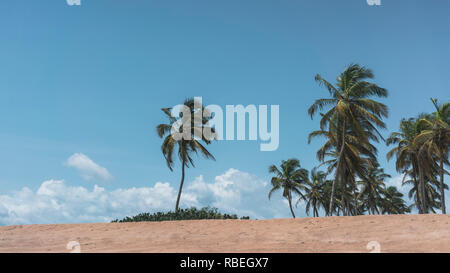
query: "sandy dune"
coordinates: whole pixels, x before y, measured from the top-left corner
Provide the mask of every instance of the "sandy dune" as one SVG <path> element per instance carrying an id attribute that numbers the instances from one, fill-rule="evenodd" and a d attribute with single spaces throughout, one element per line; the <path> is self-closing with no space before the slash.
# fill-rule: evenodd
<path id="1" fill-rule="evenodd" d="M 0 226 L 0 252 L 71 252 L 66 248 L 68 241 L 78 241 L 82 252 L 370 252 L 366 247 L 371 240 L 379 243 L 381 252 L 450 252 L 450 215 L 394 215 L 392 216 L 366 216 L 261 220 L 209 220 L 127 223 L 63 224 L 50 225 Z"/>

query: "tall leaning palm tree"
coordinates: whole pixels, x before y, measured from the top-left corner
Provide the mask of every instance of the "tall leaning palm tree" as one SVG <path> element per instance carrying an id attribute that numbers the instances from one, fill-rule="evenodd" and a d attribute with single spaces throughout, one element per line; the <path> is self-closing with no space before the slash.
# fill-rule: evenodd
<path id="1" fill-rule="evenodd" d="M 441 208 L 442 214 L 446 214 L 445 199 L 445 193 L 444 172 L 445 174 L 444 164 L 448 164 L 448 160 L 450 141 L 450 127 L 449 123 L 450 119 L 450 103 L 445 103 L 440 106 L 438 105 L 437 100 L 432 98 L 431 101 L 435 107 L 436 111 L 431 119 L 422 118 L 418 121 L 425 129 L 420 132 L 414 140 L 414 145 L 419 146 L 419 156 L 426 157 L 430 163 L 434 161 L 429 159 L 437 158 L 439 161 L 440 190 Z"/>
<path id="2" fill-rule="evenodd" d="M 201 139 L 194 137 L 194 136 L 198 135 L 198 131 L 202 130 L 207 127 L 209 119 L 203 117 L 201 124 L 194 124 L 194 114 L 198 111 L 205 111 L 204 107 L 197 107 L 202 103 L 196 103 L 195 98 L 189 98 L 184 101 L 184 105 L 190 110 L 192 119 L 189 127 L 187 124 L 175 124 L 178 122 L 176 117 L 172 116 L 172 108 L 163 108 L 161 109 L 169 120 L 170 123 L 160 124 L 156 127 L 157 133 L 160 138 L 164 138 L 161 148 L 163 154 L 166 160 L 167 165 L 171 171 L 173 171 L 174 161 L 174 152 L 176 152 L 181 163 L 182 174 L 176 202 L 175 211 L 178 211 L 182 191 L 185 177 L 185 167 L 195 166 L 192 156 L 193 153 L 198 154 L 199 152 L 206 158 L 215 160 L 214 156 L 202 145 L 200 141 L 204 142 L 206 144 L 210 144 L 211 139 L 207 139 L 202 133 Z M 181 138 L 181 140 L 172 133 L 173 127 L 176 133 L 182 134 L 189 130 L 190 139 Z M 214 128 L 208 128 L 213 132 L 214 132 Z"/>
<path id="3" fill-rule="evenodd" d="M 374 83 L 367 81 L 374 78 L 373 72 L 369 69 L 356 64 L 351 64 L 338 76 L 336 85 L 332 84 L 320 75 L 316 75 L 315 80 L 320 84 L 326 87 L 331 97 L 316 100 L 308 111 L 311 118 L 319 111 L 325 108 L 329 108 L 322 116 L 320 123 L 321 130 L 325 130 L 330 121 L 336 122 L 337 134 L 336 150 L 339 154 L 336 162 L 335 177 L 332 189 L 330 207 L 329 211 L 333 211 L 332 210 L 336 182 L 342 183 L 341 187 L 345 187 L 345 176 L 349 174 L 352 175 L 353 170 L 349 170 L 348 166 L 348 162 L 343 159 L 345 147 L 346 133 L 351 130 L 361 143 L 369 143 L 369 140 L 378 141 L 378 137 L 383 138 L 377 128 L 385 128 L 385 124 L 381 119 L 388 116 L 388 110 L 387 106 L 369 97 L 386 97 L 388 93 L 386 89 L 380 87 Z M 376 134 L 367 135 L 368 132 Z"/>
<path id="4" fill-rule="evenodd" d="M 269 192 L 268 197 L 270 199 L 273 193 L 278 190 L 283 189 L 283 197 L 287 199 L 292 217 L 295 218 L 295 214 L 293 210 L 292 203 L 293 194 L 299 195 L 301 199 L 305 199 L 305 195 L 301 192 L 305 189 L 305 181 L 307 180 L 308 172 L 306 169 L 301 168 L 300 163 L 298 159 L 293 158 L 288 160 L 283 160 L 280 166 L 280 170 L 276 165 L 271 165 L 269 168 L 269 172 L 275 174 L 271 180 L 272 188 Z"/>

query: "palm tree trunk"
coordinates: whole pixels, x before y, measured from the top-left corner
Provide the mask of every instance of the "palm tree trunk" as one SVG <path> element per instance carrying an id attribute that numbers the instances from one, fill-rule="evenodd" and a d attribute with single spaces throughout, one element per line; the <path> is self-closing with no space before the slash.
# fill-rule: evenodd
<path id="1" fill-rule="evenodd" d="M 330 201 L 329 208 L 329 216 L 331 216 L 333 212 L 333 205 L 335 204 L 333 204 L 335 192 L 336 181 L 338 178 L 338 170 L 336 169 L 335 179 L 333 180 L 332 184 L 332 188 Z"/>
<path id="2" fill-rule="evenodd" d="M 312 202 L 313 217 L 316 217 L 316 203 L 314 199 Z"/>
<path id="3" fill-rule="evenodd" d="M 413 174 L 414 185 L 416 186 L 418 198 L 417 199 L 417 207 L 419 211 L 419 214 L 423 214 L 424 212 L 422 210 L 422 205 L 421 198 L 420 187 L 417 180 L 416 174 L 415 170 Z"/>
<path id="4" fill-rule="evenodd" d="M 345 124 L 346 126 L 345 117 L 344 119 L 342 129 L 342 140 L 340 152 L 337 163 L 336 168 L 335 178 L 334 181 L 333 179 L 331 196 L 329 210 L 330 215 L 332 215 L 332 211 L 334 200 L 335 188 L 339 173 L 340 170 L 341 160 L 344 148 L 345 140 Z M 343 183 L 343 181 L 340 182 Z"/>
<path id="5" fill-rule="evenodd" d="M 341 189 L 341 202 L 343 210 L 343 216 L 348 216 L 348 212 L 347 201 L 345 197 L 345 186 L 343 182 L 344 180 L 344 175 L 341 180 L 341 185 L 340 183 Z"/>
<path id="6" fill-rule="evenodd" d="M 292 207 L 291 194 L 289 193 L 288 197 L 288 201 L 291 213 L 294 219 L 295 219 L 295 215 Z"/>
<path id="7" fill-rule="evenodd" d="M 441 206 L 442 214 L 446 214 L 445 200 L 444 177 L 444 170 L 443 161 L 442 150 L 440 153 L 440 183 L 441 201 Z"/>
<path id="8" fill-rule="evenodd" d="M 181 194 L 184 182 L 185 174 L 185 162 L 183 159 L 182 164 L 182 175 L 179 189 L 177 198 L 175 211 L 178 212 L 179 208 L 179 204 L 181 196 Z"/>
<path id="9" fill-rule="evenodd" d="M 421 197 L 422 209 L 422 213 L 425 214 L 427 213 L 427 205 L 425 193 L 425 183 L 424 178 L 423 169 L 419 164 L 419 185 L 420 189 L 419 189 Z"/>

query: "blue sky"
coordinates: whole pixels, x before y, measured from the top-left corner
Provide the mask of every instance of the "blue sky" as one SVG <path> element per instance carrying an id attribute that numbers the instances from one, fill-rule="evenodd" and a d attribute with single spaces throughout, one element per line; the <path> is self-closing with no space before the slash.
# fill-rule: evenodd
<path id="1" fill-rule="evenodd" d="M 208 147 L 218 161 L 196 160 L 196 168 L 187 169 L 186 181 L 194 183 L 200 178 L 212 185 L 236 170 L 259 181 L 269 181 L 268 166 L 292 157 L 299 158 L 302 166 L 310 169 L 318 164 L 315 156 L 320 140 L 307 144 L 307 135 L 318 127 L 318 121 L 309 119 L 307 109 L 314 100 L 329 94 L 314 81 L 314 75 L 318 73 L 333 82 L 338 74 L 350 63 L 360 63 L 374 70 L 376 83 L 389 90 L 389 98 L 382 100 L 390 109 L 385 136 L 397 129 L 400 119 L 433 110 L 430 96 L 446 102 L 449 98 L 448 77 L 450 73 L 450 3 L 445 1 L 382 0 L 382 6 L 368 6 L 365 0 L 331 1 L 268 1 L 264 0 L 228 1 L 168 1 L 82 0 L 82 6 L 68 6 L 65 0 L 47 0 L 31 1 L 16 0 L 0 2 L 0 194 L 3 198 L 3 211 L 0 203 L 0 215 L 8 216 L 0 224 L 63 221 L 95 221 L 101 218 L 61 218 L 47 219 L 22 217 L 14 223 L 10 215 L 18 208 L 7 205 L 7 200 L 17 201 L 24 186 L 36 195 L 44 181 L 64 181 L 66 187 L 83 188 L 93 192 L 94 184 L 109 192 L 121 189 L 154 187 L 160 181 L 176 189 L 180 178 L 179 164 L 172 174 L 167 168 L 160 150 L 161 141 L 155 133 L 155 125 L 166 121 L 160 108 L 173 106 L 192 96 L 202 96 L 205 104 L 280 105 L 280 146 L 276 152 L 261 152 L 256 141 L 216 142 Z M 111 177 L 93 176 L 88 179 L 81 166 L 68 164 L 68 159 L 76 154 L 86 157 L 100 168 L 104 168 Z M 391 175 L 396 176 L 394 163 L 385 161 L 386 147 L 379 144 L 380 162 Z M 281 205 L 279 212 L 260 211 L 254 214 L 265 218 L 290 216 Z M 245 206 L 276 207 L 281 200 L 271 202 L 261 199 L 260 203 Z M 108 210 L 95 215 L 104 217 L 121 216 Z M 207 198 L 198 204 L 207 205 L 215 202 Z M 68 200 L 58 199 L 61 204 Z"/>

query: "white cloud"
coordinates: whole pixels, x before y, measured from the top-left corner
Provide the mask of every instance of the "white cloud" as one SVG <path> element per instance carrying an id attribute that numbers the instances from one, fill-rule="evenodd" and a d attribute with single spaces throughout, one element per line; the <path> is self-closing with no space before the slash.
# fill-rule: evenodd
<path id="1" fill-rule="evenodd" d="M 78 170 L 82 178 L 86 180 L 100 179 L 101 180 L 108 180 L 112 179 L 112 175 L 108 171 L 107 169 L 99 165 L 93 161 L 87 156 L 81 153 L 76 153 L 70 156 L 66 162 L 66 166 L 72 167 Z"/>
<path id="2" fill-rule="evenodd" d="M 267 182 L 251 174 L 231 168 L 223 174 L 215 177 L 213 183 L 207 183 L 202 176 L 196 178 L 192 183 L 187 186 L 186 191 L 189 195 L 194 197 L 198 204 L 208 204 L 222 211 L 237 214 L 241 216 L 250 216 L 253 218 L 270 218 L 279 215 L 277 209 L 284 209 L 284 204 L 276 197 L 271 201 L 268 200 L 268 193 L 270 188 Z"/>
<path id="3" fill-rule="evenodd" d="M 42 183 L 36 193 L 27 187 L 7 195 L 0 195 L 0 225 L 48 223 L 106 222 L 118 218 L 135 215 L 142 212 L 149 212 L 173 210 L 176 200 L 177 190 L 168 183 L 157 182 L 153 187 L 118 189 L 109 191 L 96 185 L 90 190 L 80 186 L 71 186 L 62 180 L 49 180 Z M 230 169 L 223 174 L 215 177 L 213 181 L 209 183 L 204 180 L 203 176 L 197 177 L 194 181 L 187 183 L 182 195 L 181 207 L 187 207 L 195 206 L 199 208 L 208 205 L 218 208 L 223 213 L 234 213 L 240 216 L 250 216 L 254 219 L 290 217 L 288 207 L 281 197 L 281 192 L 269 201 L 267 195 L 270 188 L 267 182 L 247 173 L 234 169 Z M 297 208 L 299 213 L 303 208 Z"/>
<path id="4" fill-rule="evenodd" d="M 27 187 L 10 195 L 0 195 L 0 225 L 43 223 L 93 222 L 102 222 L 109 221 L 115 218 L 136 214 L 140 212 L 148 211 L 153 208 L 163 210 L 169 209 L 173 206 L 176 196 L 174 189 L 167 183 L 158 182 L 153 187 L 120 189 L 109 191 L 102 187 L 95 185 L 92 190 L 79 186 L 69 186 L 64 180 L 49 180 L 42 183 L 38 190 L 34 192 Z"/>

